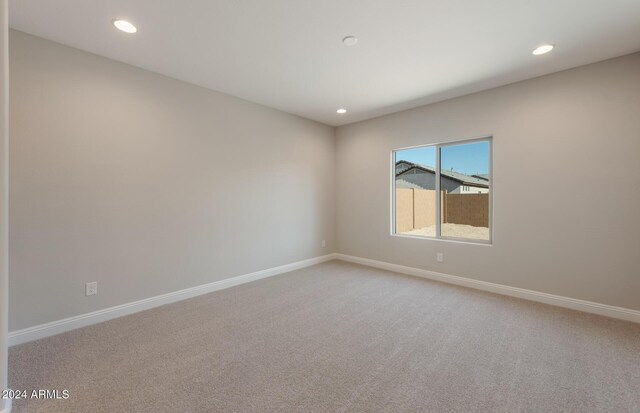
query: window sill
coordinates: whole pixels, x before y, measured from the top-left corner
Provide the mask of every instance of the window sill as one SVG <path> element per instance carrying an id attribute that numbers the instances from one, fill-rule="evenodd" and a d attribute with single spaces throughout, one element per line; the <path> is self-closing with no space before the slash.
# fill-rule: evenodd
<path id="1" fill-rule="evenodd" d="M 409 238 L 423 240 L 434 241 L 438 241 L 463 244 L 468 244 L 480 246 L 493 246 L 492 240 L 484 241 L 486 240 L 471 240 L 467 239 L 447 238 L 441 238 L 425 236 L 410 235 L 402 234 L 398 234 L 393 233 L 389 234 L 393 237 L 404 238 Z"/>

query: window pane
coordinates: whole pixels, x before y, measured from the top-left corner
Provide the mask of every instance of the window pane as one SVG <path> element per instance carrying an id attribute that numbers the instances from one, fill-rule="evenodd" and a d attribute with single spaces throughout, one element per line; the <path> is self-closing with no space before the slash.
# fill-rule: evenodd
<path id="1" fill-rule="evenodd" d="M 440 171 L 440 183 L 442 192 L 441 236 L 457 238 L 486 240 L 490 240 L 489 221 L 490 159 L 489 155 L 490 145 L 488 141 L 478 142 L 445 146 L 441 146 Z"/>
<path id="2" fill-rule="evenodd" d="M 395 233 L 402 234 L 429 236 L 433 237 L 437 234 L 435 228 L 436 220 L 435 174 L 436 156 L 436 150 L 434 146 L 395 151 Z"/>

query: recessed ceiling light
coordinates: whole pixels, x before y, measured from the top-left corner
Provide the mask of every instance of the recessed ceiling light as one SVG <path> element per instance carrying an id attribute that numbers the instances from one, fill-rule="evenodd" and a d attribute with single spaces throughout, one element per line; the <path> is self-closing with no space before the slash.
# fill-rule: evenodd
<path id="1" fill-rule="evenodd" d="M 132 34 L 137 32 L 137 28 L 131 23 L 125 20 L 121 20 L 117 19 L 112 22 L 115 27 L 123 32 Z"/>
<path id="2" fill-rule="evenodd" d="M 343 108 L 341 108 L 336 111 L 339 114 L 343 114 L 347 112 L 347 110 Z"/>
<path id="3" fill-rule="evenodd" d="M 353 46 L 357 44 L 358 43 L 358 39 L 354 36 L 347 36 L 342 39 L 343 43 L 347 46 Z"/>
<path id="4" fill-rule="evenodd" d="M 548 45 L 543 45 L 536 48 L 532 53 L 535 55 L 541 55 L 549 52 L 554 49 L 554 45 L 546 44 Z"/>

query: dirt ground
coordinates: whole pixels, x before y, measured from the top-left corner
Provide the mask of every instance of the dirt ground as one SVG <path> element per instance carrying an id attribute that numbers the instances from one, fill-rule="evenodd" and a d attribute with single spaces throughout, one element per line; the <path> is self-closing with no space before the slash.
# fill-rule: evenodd
<path id="1" fill-rule="evenodd" d="M 485 227 L 476 227 L 468 225 L 455 224 L 451 223 L 442 224 L 441 233 L 443 237 L 465 238 L 472 239 L 489 240 L 489 228 Z M 410 235 L 435 236 L 435 225 L 431 226 L 404 232 L 402 234 Z"/>

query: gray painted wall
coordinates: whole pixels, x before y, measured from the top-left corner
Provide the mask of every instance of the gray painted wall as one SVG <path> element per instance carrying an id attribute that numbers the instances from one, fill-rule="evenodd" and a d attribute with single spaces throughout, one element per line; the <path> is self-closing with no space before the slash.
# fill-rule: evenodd
<path id="1" fill-rule="evenodd" d="M 637 258 L 640 247 L 640 161 L 640 53 L 626 56 L 399 113 L 337 128 L 337 221 L 338 251 L 342 253 L 549 293 L 640 310 L 640 274 Z M 493 134 L 494 246 L 488 246 L 390 236 L 390 153 L 393 149 Z M 436 251 L 445 253 L 445 263 L 436 263 Z"/>
<path id="2" fill-rule="evenodd" d="M 640 284 L 635 257 L 640 248 L 640 163 L 636 162 L 640 147 L 640 53 L 336 129 L 323 125 L 14 31 L 11 35 L 11 99 L 10 330 L 14 330 L 336 251 L 358 256 L 640 310 Z M 390 150 L 397 148 L 486 135 L 494 135 L 494 246 L 392 237 L 389 233 Z M 99 281 L 99 296 L 84 297 L 84 282 Z M 436 263 L 435 252 L 445 252 L 445 263 Z M 565 182 L 582 182 L 588 178 L 589 185 L 566 186 Z"/>
<path id="3" fill-rule="evenodd" d="M 218 280 L 334 252 L 334 174 L 335 145 L 333 128 L 169 78 L 22 33 L 10 32 L 11 97 L 10 296 L 10 331 Z M 99 295 L 84 297 L 84 283 L 98 280 Z"/>

